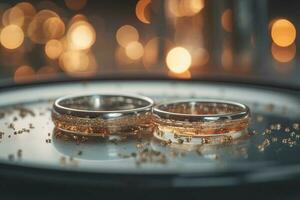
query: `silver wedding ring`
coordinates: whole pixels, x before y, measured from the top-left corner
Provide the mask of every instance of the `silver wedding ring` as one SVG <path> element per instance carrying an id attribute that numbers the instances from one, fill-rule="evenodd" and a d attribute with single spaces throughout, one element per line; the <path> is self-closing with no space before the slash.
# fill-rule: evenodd
<path id="1" fill-rule="evenodd" d="M 236 139 L 246 132 L 250 119 L 250 110 L 246 105 L 239 103 L 230 101 L 216 100 L 188 99 L 190 100 L 185 100 L 162 103 L 153 107 L 153 121 L 156 126 L 154 136 L 159 139 L 170 143 L 191 144 L 215 143 L 226 142 L 232 139 Z"/>
<path id="2" fill-rule="evenodd" d="M 106 94 L 92 94 L 88 95 L 76 95 L 63 97 L 56 100 L 53 105 L 52 114 L 52 119 L 56 127 L 60 130 L 66 132 L 78 134 L 86 136 L 107 136 L 113 134 L 121 135 L 142 133 L 150 131 L 152 126 L 151 119 L 151 111 L 154 103 L 152 99 L 140 95 Z"/>
<path id="3" fill-rule="evenodd" d="M 93 94 L 87 95 L 68 96 L 57 99 L 54 103 L 52 111 L 52 119 L 57 129 L 66 132 L 88 136 L 103 136 L 118 135 L 122 136 L 142 134 L 152 134 L 158 139 L 170 143 L 190 144 L 217 143 L 238 138 L 246 131 L 250 121 L 250 109 L 245 105 L 237 102 L 218 100 L 212 100 L 192 99 L 162 103 L 155 106 L 153 100 L 147 97 L 138 95 L 108 94 Z"/>

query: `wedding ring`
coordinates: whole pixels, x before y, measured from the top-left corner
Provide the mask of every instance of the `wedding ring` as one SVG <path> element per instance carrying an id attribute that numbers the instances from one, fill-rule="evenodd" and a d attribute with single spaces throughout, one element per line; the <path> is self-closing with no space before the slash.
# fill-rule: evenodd
<path id="1" fill-rule="evenodd" d="M 52 119 L 56 128 L 62 131 L 87 136 L 108 136 L 112 134 L 121 135 L 135 135 L 139 133 L 145 133 L 152 132 L 151 115 L 151 110 L 154 103 L 152 99 L 143 96 L 135 95 L 107 94 L 91 94 L 89 95 L 66 96 L 58 99 L 54 102 L 52 112 Z"/>
<path id="2" fill-rule="evenodd" d="M 225 142 L 229 142 L 230 140 L 238 138 L 245 134 L 250 121 L 250 110 L 246 105 L 239 103 L 229 101 L 217 100 L 204 100 L 192 99 L 190 100 L 185 100 L 159 104 L 153 108 L 153 121 L 156 126 L 154 136 L 159 139 L 169 143 L 192 144 L 202 144 L 206 143 L 215 144 Z"/>

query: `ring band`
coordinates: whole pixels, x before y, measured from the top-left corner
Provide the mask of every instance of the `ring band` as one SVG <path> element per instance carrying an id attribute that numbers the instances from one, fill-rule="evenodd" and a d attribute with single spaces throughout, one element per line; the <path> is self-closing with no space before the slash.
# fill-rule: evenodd
<path id="1" fill-rule="evenodd" d="M 107 94 L 91 94 L 89 95 L 66 96 L 56 100 L 53 105 L 52 114 L 52 119 L 56 127 L 60 130 L 70 133 L 78 134 L 86 136 L 107 136 L 112 134 L 123 135 L 129 134 L 130 135 L 134 135 L 141 132 L 146 133 L 153 127 L 151 123 L 151 110 L 154 103 L 152 99 L 143 96 L 137 95 Z"/>
<path id="2" fill-rule="evenodd" d="M 194 99 L 190 100 L 178 101 L 160 104 L 153 108 L 153 121 L 156 126 L 154 134 L 155 137 L 161 140 L 178 143 L 190 143 L 194 144 L 213 143 L 217 143 L 237 138 L 245 133 L 250 121 L 250 110 L 246 105 L 230 101 L 212 100 L 201 100 Z"/>

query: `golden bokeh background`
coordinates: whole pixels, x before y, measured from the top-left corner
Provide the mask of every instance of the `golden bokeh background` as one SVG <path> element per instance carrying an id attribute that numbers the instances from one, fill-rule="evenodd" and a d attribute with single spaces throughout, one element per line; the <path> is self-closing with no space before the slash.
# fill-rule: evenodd
<path id="1" fill-rule="evenodd" d="M 16 82 L 23 82 L 54 78 L 62 75 L 68 77 L 85 77 L 112 74 L 131 75 L 139 77 L 150 73 L 154 78 L 158 75 L 175 78 L 191 79 L 204 76 L 217 75 L 244 77 L 260 75 L 262 77 L 266 74 L 260 74 L 264 65 L 268 65 L 267 69 L 271 75 L 292 73 L 296 66 L 297 48 L 297 24 L 294 19 L 287 16 L 268 16 L 265 24 L 256 25 L 255 20 L 247 25 L 247 19 L 239 18 L 238 13 L 231 4 L 221 3 L 216 7 L 214 1 L 204 0 L 146 0 L 118 1 L 114 3 L 107 1 L 75 0 L 44 0 L 40 1 L 0 1 L 0 14 L 1 20 L 0 33 L 1 55 L 0 64 L 0 77 L 4 79 L 11 78 Z M 264 54 L 262 64 L 258 64 L 255 60 L 260 49 Z M 257 25 L 257 30 L 264 29 L 268 32 L 256 33 L 254 29 Z M 264 46 L 259 38 L 263 37 L 265 41 Z M 246 31 L 239 29 L 244 26 Z M 252 25 L 252 29 L 246 29 Z M 216 12 L 220 14 L 211 15 Z M 256 12 L 251 13 L 255 16 Z M 243 38 L 246 34 L 247 38 Z"/>

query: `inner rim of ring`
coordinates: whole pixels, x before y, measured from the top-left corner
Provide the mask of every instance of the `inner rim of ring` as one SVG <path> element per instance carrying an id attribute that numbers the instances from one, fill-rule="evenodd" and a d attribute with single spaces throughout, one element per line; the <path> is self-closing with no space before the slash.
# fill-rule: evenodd
<path id="1" fill-rule="evenodd" d="M 224 115 L 228 114 L 239 113 L 245 111 L 244 107 L 229 103 L 225 102 L 202 102 L 192 101 L 190 102 L 181 102 L 166 104 L 159 105 L 157 108 L 160 110 L 176 114 L 182 114 L 201 115 Z"/>
<path id="2" fill-rule="evenodd" d="M 58 105 L 69 108 L 74 109 L 90 111 L 121 111 L 141 108 L 149 106 L 151 103 L 147 101 L 137 97 L 126 96 L 108 95 L 88 95 L 86 96 L 80 96 L 67 98 L 62 100 L 58 102 Z"/>

